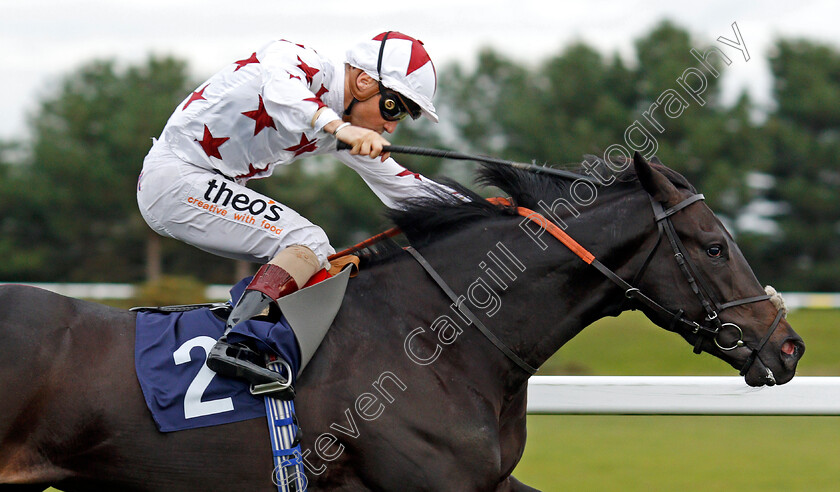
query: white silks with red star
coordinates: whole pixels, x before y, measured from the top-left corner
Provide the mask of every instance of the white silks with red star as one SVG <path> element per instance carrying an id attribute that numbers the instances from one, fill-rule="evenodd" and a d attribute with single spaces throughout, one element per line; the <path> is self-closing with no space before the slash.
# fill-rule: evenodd
<path id="1" fill-rule="evenodd" d="M 175 238 L 217 255 L 265 263 L 284 248 L 296 244 L 307 246 L 315 252 L 323 266 L 327 266 L 327 256 L 334 252 L 323 230 L 283 204 L 283 197 L 268 197 L 243 186 L 248 180 L 270 176 L 277 165 L 286 165 L 306 156 L 330 153 L 356 171 L 382 202 L 390 208 L 397 208 L 406 199 L 425 195 L 434 189 L 451 190 L 406 169 L 390 158 L 384 161 L 337 150 L 335 137 L 323 131 L 323 125 L 338 118 L 344 103 L 344 64 L 331 62 L 307 47 L 285 41 L 275 41 L 257 51 L 246 53 L 200 85 L 179 104 L 144 162 L 143 171 L 138 181 L 138 204 L 142 215 L 151 227 L 162 235 Z M 313 128 L 313 117 L 320 108 L 321 112 Z M 422 63 L 415 72 L 431 63 Z"/>
<path id="2" fill-rule="evenodd" d="M 338 118 L 344 107 L 344 64 L 331 61 L 303 45 L 281 40 L 272 42 L 257 51 L 246 53 L 203 83 L 178 105 L 160 136 L 161 142 L 184 163 L 226 176 L 242 184 L 253 178 L 270 176 L 277 165 L 286 165 L 301 157 L 335 152 L 336 139 L 322 130 L 323 125 Z M 388 207 L 396 207 L 403 199 L 416 196 L 435 183 L 415 173 L 409 173 L 392 159 L 382 162 L 362 156 L 351 156 L 346 151 L 335 153 L 340 160 L 357 171 Z M 393 42 L 406 43 L 410 54 L 405 69 L 414 74 L 426 70 L 434 70 L 422 45 L 412 38 L 393 33 Z M 317 127 L 312 127 L 313 115 L 322 108 Z"/>

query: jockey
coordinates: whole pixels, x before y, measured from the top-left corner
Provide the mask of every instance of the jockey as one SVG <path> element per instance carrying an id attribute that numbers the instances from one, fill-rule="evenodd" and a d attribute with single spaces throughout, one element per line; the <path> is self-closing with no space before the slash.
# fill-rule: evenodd
<path id="1" fill-rule="evenodd" d="M 389 143 L 381 133 L 392 133 L 406 116 L 438 121 L 432 101 L 436 86 L 435 69 L 421 41 L 389 30 L 348 50 L 345 64 L 333 63 L 312 49 L 284 40 L 273 42 L 222 69 L 179 104 L 147 156 L 138 183 L 137 199 L 142 216 L 152 229 L 164 236 L 175 238 L 214 254 L 263 264 L 230 314 L 228 328 L 262 313 L 278 298 L 298 290 L 321 268 L 329 268 L 327 257 L 334 252 L 324 231 L 282 203 L 244 187 L 249 180 L 270 176 L 276 167 L 310 155 L 331 154 L 356 171 L 387 207 L 396 208 L 405 198 L 421 196 L 444 187 L 416 173 L 409 172 L 382 151 Z M 242 376 L 254 383 L 266 382 L 266 372 L 246 346 L 233 345 L 223 336 L 211 352 L 207 365 L 223 375 Z M 337 151 L 337 139 L 352 146 L 350 151 Z"/>

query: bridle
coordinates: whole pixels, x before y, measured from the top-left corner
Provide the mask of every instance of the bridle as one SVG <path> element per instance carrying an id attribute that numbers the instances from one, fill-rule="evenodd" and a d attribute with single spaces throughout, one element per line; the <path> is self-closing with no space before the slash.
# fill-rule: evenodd
<path id="1" fill-rule="evenodd" d="M 662 204 L 650 197 L 658 232 L 658 238 L 633 280 L 633 285 L 627 282 L 603 264 L 559 227 L 539 213 L 524 207 L 516 207 L 517 214 L 535 222 L 556 238 L 586 263 L 591 265 L 623 290 L 626 298 L 640 302 L 667 323 L 666 330 L 679 332 L 682 327 L 697 335 L 693 352 L 699 354 L 702 350 L 702 341 L 710 339 L 721 351 L 730 351 L 743 346 L 752 350 L 740 371 L 741 377 L 747 373 L 778 326 L 784 314 L 783 310 L 779 309 L 766 334 L 757 346 L 752 347 L 744 341 L 742 329 L 736 323 L 723 323 L 718 314 L 728 308 L 772 299 L 770 295 L 762 295 L 721 303 L 711 293 L 708 282 L 702 276 L 686 250 L 671 220 L 672 215 L 705 198 L 703 194 L 694 194 L 666 210 Z M 702 323 L 686 319 L 684 310 L 670 311 L 641 291 L 637 286 L 662 241 L 663 236 L 667 238 L 679 267 L 706 314 Z M 717 337 L 726 329 L 732 329 L 738 332 L 738 339 L 730 345 L 723 346 Z M 491 197 L 490 201 L 497 204 L 511 206 L 510 200 Z M 768 381 L 775 383 L 774 375 L 766 366 Z"/>
<path id="2" fill-rule="evenodd" d="M 719 313 L 729 308 L 751 303 L 771 300 L 771 295 L 762 295 L 721 303 L 712 294 L 708 283 L 692 261 L 676 231 L 670 217 L 690 205 L 705 198 L 703 194 L 695 194 L 665 210 L 661 203 L 650 197 L 658 230 L 658 240 L 633 282 L 637 285 L 649 262 L 662 240 L 663 233 L 667 238 L 679 266 L 691 288 L 706 313 L 703 324 L 685 319 L 681 308 L 675 314 L 663 308 L 658 314 L 670 317 L 672 325 L 678 322 L 689 327 L 691 332 L 698 335 L 694 345 L 694 353 L 700 354 L 703 339 L 711 339 L 721 351 L 730 351 L 743 345 L 751 349 L 751 353 L 740 370 L 739 375 L 744 376 L 758 357 L 761 351 L 777 328 L 784 315 L 784 310 L 779 309 L 766 334 L 756 347 L 750 347 L 743 339 L 743 330 L 736 323 L 724 323 L 720 320 Z M 730 346 L 721 345 L 718 339 L 721 332 L 728 327 L 738 332 L 738 339 Z M 768 370 L 768 378 L 774 381 L 772 373 Z M 633 298 L 633 292 L 628 297 Z"/>

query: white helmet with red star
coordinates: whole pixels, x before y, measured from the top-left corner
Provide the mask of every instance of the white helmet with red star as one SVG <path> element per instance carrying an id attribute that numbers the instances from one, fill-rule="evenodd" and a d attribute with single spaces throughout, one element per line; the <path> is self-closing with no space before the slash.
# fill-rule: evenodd
<path id="1" fill-rule="evenodd" d="M 370 40 L 363 41 L 347 51 L 346 61 L 349 65 L 363 70 L 369 75 L 382 83 L 385 87 L 401 94 L 419 106 L 423 115 L 434 122 L 439 122 L 432 100 L 435 93 L 437 80 L 434 66 L 421 41 L 396 31 L 390 31 L 378 35 Z"/>

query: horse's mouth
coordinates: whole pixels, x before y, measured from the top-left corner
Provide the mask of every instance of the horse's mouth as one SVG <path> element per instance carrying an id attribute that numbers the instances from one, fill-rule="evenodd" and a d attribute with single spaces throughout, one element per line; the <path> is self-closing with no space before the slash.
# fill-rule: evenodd
<path id="1" fill-rule="evenodd" d="M 745 381 L 750 387 L 773 386 L 779 384 L 783 384 L 791 379 L 792 376 L 788 377 L 782 382 L 778 381 L 775 373 L 761 361 L 757 359 L 749 370 L 744 376 Z"/>

